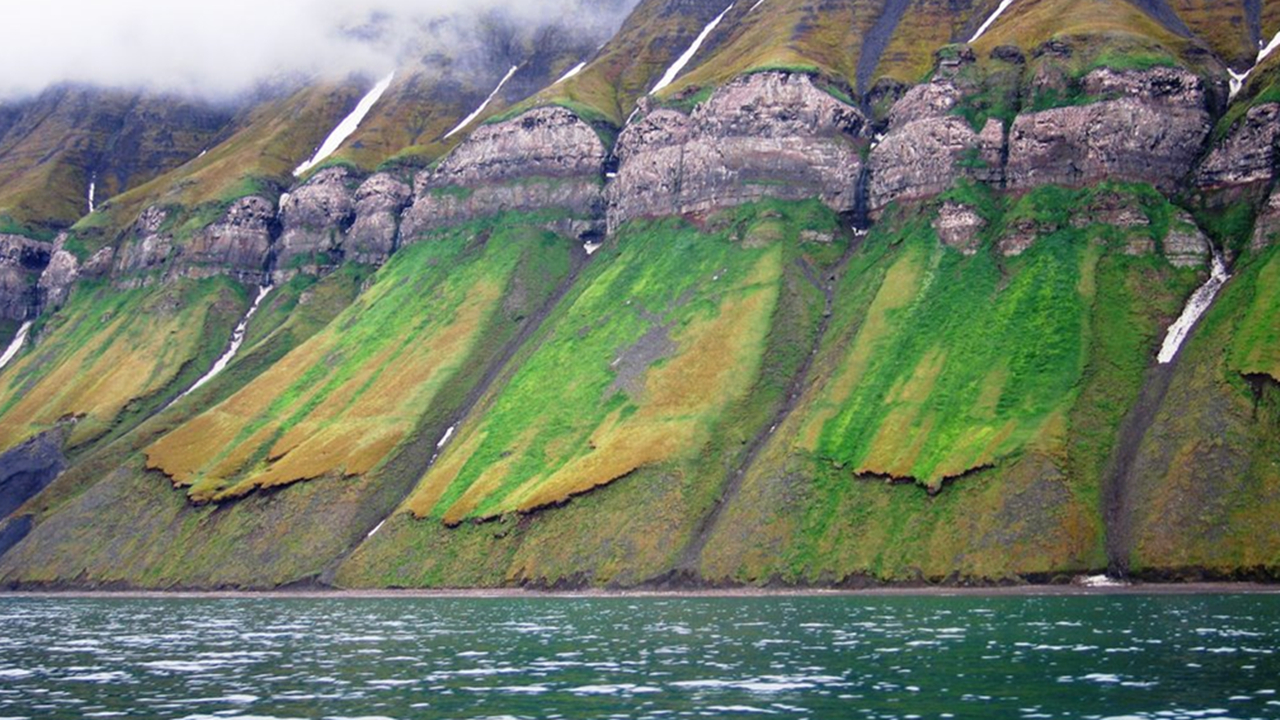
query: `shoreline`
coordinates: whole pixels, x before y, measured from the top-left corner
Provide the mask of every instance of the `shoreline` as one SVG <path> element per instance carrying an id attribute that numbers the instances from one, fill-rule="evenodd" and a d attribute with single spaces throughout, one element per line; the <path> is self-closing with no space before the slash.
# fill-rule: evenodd
<path id="1" fill-rule="evenodd" d="M 0 590 L 0 601 L 19 598 L 46 599 L 409 599 L 627 599 L 643 598 L 676 599 L 844 597 L 851 598 L 934 597 L 1053 597 L 1135 595 L 1162 596 L 1193 595 L 1280 595 L 1280 585 L 1245 582 L 1198 582 L 1194 583 L 1139 583 L 1096 586 L 1080 585 L 1028 585 L 971 587 L 949 586 L 892 586 L 856 589 L 836 588 L 699 588 L 675 590 L 637 589 L 540 590 L 522 588 L 462 589 L 338 589 L 214 590 L 21 590 Z"/>

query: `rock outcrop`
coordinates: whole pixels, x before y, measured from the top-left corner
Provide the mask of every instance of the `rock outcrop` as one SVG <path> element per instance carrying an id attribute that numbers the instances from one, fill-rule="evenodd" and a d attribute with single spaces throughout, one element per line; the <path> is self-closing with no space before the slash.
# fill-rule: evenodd
<path id="1" fill-rule="evenodd" d="M 1016 189 L 1052 184 L 1075 186 L 1111 179 L 1150 183 L 1164 190 L 1173 190 L 1191 172 L 1212 126 L 1203 82 L 1194 74 L 1178 68 L 1159 67 L 1148 70 L 1119 72 L 1108 68 L 1095 69 L 1084 78 L 1082 91 L 1089 98 L 1099 98 L 1096 102 L 1021 114 L 1011 127 L 1006 175 L 1008 187 Z"/>
<path id="2" fill-rule="evenodd" d="M 1265 249 L 1273 243 L 1280 234 L 1280 187 L 1277 187 L 1270 195 L 1267 202 L 1261 210 L 1255 223 L 1254 234 L 1251 243 L 1251 250 L 1257 252 Z"/>
<path id="3" fill-rule="evenodd" d="M 943 244 L 958 250 L 967 255 L 976 254 L 980 244 L 979 234 L 988 224 L 972 207 L 954 202 L 945 202 L 939 210 L 933 226 Z"/>
<path id="4" fill-rule="evenodd" d="M 910 89 L 890 110 L 888 129 L 881 141 L 872 148 L 869 158 L 870 173 L 869 208 L 875 212 L 896 199 L 913 199 L 935 195 L 948 189 L 958 177 L 967 176 L 983 182 L 999 183 L 1002 175 L 1003 125 L 998 119 L 988 119 L 981 132 L 975 131 L 966 120 L 952 112 L 961 99 L 961 92 L 951 80 L 939 80 Z"/>
<path id="5" fill-rule="evenodd" d="M 66 466 L 66 460 L 62 452 L 64 437 L 62 429 L 58 428 L 33 437 L 22 444 L 0 455 L 0 520 L 4 519 L 50 484 Z"/>
<path id="6" fill-rule="evenodd" d="M 278 244 L 277 268 L 286 271 L 301 268 L 316 270 L 332 267 L 341 261 L 343 241 L 347 230 L 354 221 L 356 212 L 355 187 L 358 181 L 346 167 L 337 166 L 320 170 L 304 184 L 281 198 L 278 219 L 282 230 Z"/>
<path id="7" fill-rule="evenodd" d="M 1194 218 L 1183 210 L 1176 215 L 1162 244 L 1163 254 L 1170 263 L 1177 267 L 1198 267 L 1207 266 L 1212 252 L 1212 246 L 1210 240 L 1196 224 Z"/>
<path id="8" fill-rule="evenodd" d="M 862 165 L 856 144 L 867 125 L 861 112 L 818 88 L 807 75 L 781 72 L 764 72 L 737 78 L 718 89 L 688 115 L 675 109 L 642 107 L 643 118 L 627 126 L 620 135 L 616 152 L 621 165 L 608 191 L 610 229 L 632 218 L 703 212 L 769 197 L 791 199 L 818 197 L 835 211 L 853 211 L 858 205 L 857 191 Z"/>
<path id="9" fill-rule="evenodd" d="M 425 230 L 457 224 L 506 211 L 528 211 L 556 208 L 581 217 L 600 217 L 603 213 L 603 168 L 608 154 L 597 133 L 577 115 L 562 107 L 539 107 L 508 121 L 480 127 L 435 169 L 421 172 L 414 180 L 414 203 L 402 218 L 402 239 L 409 242 Z"/>
<path id="10" fill-rule="evenodd" d="M 115 261 L 114 270 L 117 285 L 127 287 L 145 285 L 159 275 L 203 278 L 219 275 L 230 275 L 246 283 L 257 284 L 264 282 L 276 224 L 276 211 L 272 203 L 258 196 L 249 196 L 233 201 L 219 220 L 197 232 L 185 242 L 178 243 L 165 227 L 169 211 L 157 206 L 148 207 L 135 223 L 129 241 L 124 244 Z"/>
<path id="11" fill-rule="evenodd" d="M 67 238 L 65 233 L 57 237 L 48 265 L 40 276 L 37 286 L 38 309 L 41 313 L 56 309 L 64 304 L 76 279 L 80 276 L 81 266 L 75 255 L 64 248 Z"/>
<path id="12" fill-rule="evenodd" d="M 185 274 L 201 276 L 226 273 L 253 284 L 262 284 L 272 245 L 276 214 L 274 205 L 262 197 L 250 196 L 234 201 L 221 220 L 209 226 L 195 236 L 192 242 L 181 248 L 180 265 L 192 269 Z"/>
<path id="13" fill-rule="evenodd" d="M 49 264 L 53 248 L 51 243 L 34 240 L 18 235 L 0 234 L 0 318 L 21 321 L 34 314 L 37 304 L 37 282 L 44 268 Z"/>
<path id="14" fill-rule="evenodd" d="M 385 173 L 376 173 L 363 182 L 355 192 L 355 220 L 348 231 L 344 249 L 347 257 L 359 263 L 379 264 L 385 261 L 395 249 L 399 230 L 401 214 L 413 199 L 412 188 L 392 175 Z"/>
<path id="15" fill-rule="evenodd" d="M 1250 108 L 1242 119 L 1234 125 L 1224 140 L 1213 149 L 1200 168 L 1196 180 L 1199 187 L 1208 189 L 1270 181 L 1277 163 L 1277 146 L 1280 142 L 1280 103 L 1267 103 Z"/>

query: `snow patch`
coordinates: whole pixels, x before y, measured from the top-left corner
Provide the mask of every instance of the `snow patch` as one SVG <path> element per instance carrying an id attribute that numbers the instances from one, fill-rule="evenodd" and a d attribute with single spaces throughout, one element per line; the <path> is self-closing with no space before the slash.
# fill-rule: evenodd
<path id="1" fill-rule="evenodd" d="M 457 426 L 455 425 L 449 427 L 444 435 L 437 445 L 437 449 L 441 449 L 446 445 L 453 435 Z"/>
<path id="2" fill-rule="evenodd" d="M 96 180 L 96 173 L 89 183 L 87 194 L 88 208 L 89 215 L 95 212 Z"/>
<path id="3" fill-rule="evenodd" d="M 1173 360 L 1192 328 L 1210 306 L 1220 290 L 1230 277 L 1221 253 L 1215 249 L 1213 253 L 1210 279 L 1193 293 L 1180 317 L 1170 326 L 1158 357 L 1159 364 L 1168 364 Z"/>
<path id="4" fill-rule="evenodd" d="M 272 288 L 270 284 L 261 286 L 257 296 L 245 315 L 234 330 L 231 343 L 226 352 L 215 362 L 214 366 L 191 387 L 181 395 L 179 399 L 190 394 L 222 372 L 234 357 L 244 342 L 248 324 Z"/>
<path id="5" fill-rule="evenodd" d="M 504 86 L 518 70 L 520 66 L 512 66 L 496 87 L 478 108 L 464 119 L 444 136 L 445 140 L 462 130 L 483 113 L 483 112 L 490 103 L 498 94 Z"/>
<path id="6" fill-rule="evenodd" d="M 587 243 L 584 245 L 584 249 L 587 255 L 590 256 L 594 254 L 598 250 L 603 246 L 603 242 L 599 242 L 595 243 Z"/>
<path id="7" fill-rule="evenodd" d="M 385 524 L 386 520 L 384 519 L 367 534 L 366 539 L 373 537 Z"/>
<path id="8" fill-rule="evenodd" d="M 3 355 L 0 355 L 0 369 L 2 369 L 16 356 L 24 344 L 30 329 L 33 321 L 27 320 L 19 328 L 15 336 L 6 350 Z"/>
<path id="9" fill-rule="evenodd" d="M 1227 69 L 1231 77 L 1229 84 L 1230 86 L 1230 97 L 1234 98 L 1243 87 L 1245 82 L 1251 75 L 1269 56 L 1273 52 L 1280 47 L 1280 33 L 1277 33 L 1266 46 L 1260 46 L 1259 52 L 1254 64 L 1249 70 L 1243 73 L 1237 73 L 1233 70 Z"/>
<path id="10" fill-rule="evenodd" d="M 691 46 L 670 66 L 662 77 L 649 93 L 651 95 L 660 91 L 672 83 L 679 74 L 692 59 L 708 36 L 712 33 L 726 15 L 734 8 L 735 4 L 730 4 L 723 12 L 709 23 L 695 39 Z"/>
<path id="11" fill-rule="evenodd" d="M 972 43 L 977 41 L 994 23 L 1012 4 L 1014 0 L 1002 0 L 1000 4 L 990 17 L 981 25 L 969 42 Z"/>
<path id="12" fill-rule="evenodd" d="M 748 12 L 748 13 L 752 12 L 763 4 L 765 0 L 757 0 L 757 2 L 752 6 Z"/>
<path id="13" fill-rule="evenodd" d="M 557 85 L 568 80 L 577 75 L 586 67 L 587 63 L 583 61 L 569 70 L 552 85 Z"/>
<path id="14" fill-rule="evenodd" d="M 298 178 L 329 157 L 358 129 L 359 125 L 389 87 L 396 73 L 392 72 L 376 84 L 370 92 L 364 96 L 353 111 L 335 128 L 316 151 L 312 158 L 304 162 L 294 170 L 293 175 Z"/>

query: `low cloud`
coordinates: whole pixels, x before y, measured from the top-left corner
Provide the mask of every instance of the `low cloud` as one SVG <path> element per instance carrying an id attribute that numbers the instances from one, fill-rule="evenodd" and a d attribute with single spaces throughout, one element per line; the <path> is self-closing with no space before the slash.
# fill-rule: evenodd
<path id="1" fill-rule="evenodd" d="M 615 27 L 636 0 L 226 0 L 192 3 L 169 0 L 46 0 L 17 3 L 5 10 L 6 38 L 0 45 L 0 98 L 28 95 L 63 81 L 114 87 L 137 87 L 210 97 L 230 97 L 263 80 L 291 75 L 341 76 L 355 72 L 379 74 L 435 53 L 450 53 L 454 44 L 471 44 L 484 34 L 471 31 L 489 17 L 527 27 L 563 24 L 597 36 Z"/>

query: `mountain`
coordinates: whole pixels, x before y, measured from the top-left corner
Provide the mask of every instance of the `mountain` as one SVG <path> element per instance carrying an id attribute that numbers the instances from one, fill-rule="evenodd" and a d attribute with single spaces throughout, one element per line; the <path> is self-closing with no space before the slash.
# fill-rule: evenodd
<path id="1" fill-rule="evenodd" d="M 0 372 L 0 580 L 12 588 L 535 587 L 1061 582 L 1098 571 L 1151 580 L 1276 579 L 1280 564 L 1280 206 L 1279 2 L 1176 0 L 641 0 L 616 29 L 601 19 L 613 5 L 583 5 L 582 28 L 557 21 L 531 28 L 486 15 L 447 45 L 433 35 L 388 78 L 353 76 L 341 82 L 278 80 L 228 107 L 141 93 L 63 87 L 0 109 L 0 338 L 11 346 Z M 93 177 L 104 194 L 87 213 Z"/>

